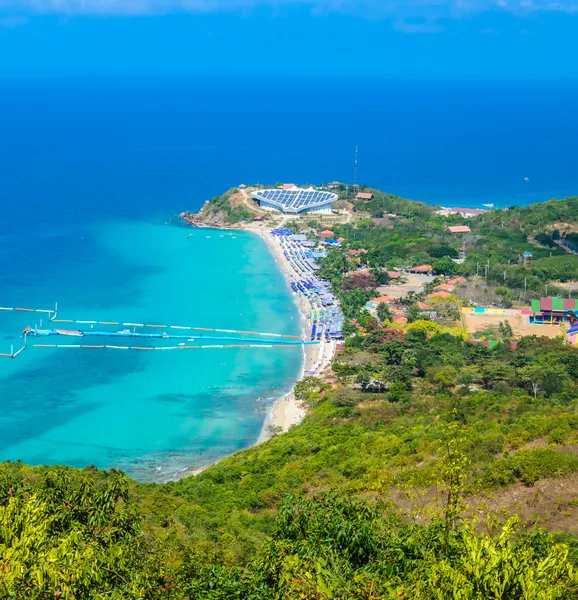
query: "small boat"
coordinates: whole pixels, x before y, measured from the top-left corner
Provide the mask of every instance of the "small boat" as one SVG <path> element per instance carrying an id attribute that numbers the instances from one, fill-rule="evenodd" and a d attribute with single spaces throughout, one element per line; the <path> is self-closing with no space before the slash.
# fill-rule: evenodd
<path id="1" fill-rule="evenodd" d="M 525 177 L 524 180 L 525 182 L 529 182 L 529 178 L 527 177 Z"/>
<path id="2" fill-rule="evenodd" d="M 76 337 L 83 337 L 84 333 L 78 330 L 66 330 L 56 329 L 55 331 L 60 335 Z"/>
<path id="3" fill-rule="evenodd" d="M 493 203 L 489 203 L 487 204 L 483 204 L 482 206 L 489 208 L 494 208 L 495 205 Z"/>

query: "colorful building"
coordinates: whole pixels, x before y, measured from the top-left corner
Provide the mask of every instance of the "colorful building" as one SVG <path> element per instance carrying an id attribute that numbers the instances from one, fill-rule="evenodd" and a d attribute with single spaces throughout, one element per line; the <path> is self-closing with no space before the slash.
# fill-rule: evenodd
<path id="1" fill-rule="evenodd" d="M 553 298 L 543 298 L 532 300 L 531 307 L 532 313 L 529 318 L 531 324 L 536 324 L 559 325 L 563 323 L 574 321 L 578 307 L 578 303 L 576 299 Z"/>

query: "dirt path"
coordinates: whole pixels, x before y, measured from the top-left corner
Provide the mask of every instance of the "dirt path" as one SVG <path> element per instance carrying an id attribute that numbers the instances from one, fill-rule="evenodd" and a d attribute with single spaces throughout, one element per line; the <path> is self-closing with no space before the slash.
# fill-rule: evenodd
<path id="1" fill-rule="evenodd" d="M 563 244 L 563 240 L 553 240 L 557 245 L 568 253 L 574 255 L 578 255 L 578 252 L 573 250 L 569 248 Z"/>

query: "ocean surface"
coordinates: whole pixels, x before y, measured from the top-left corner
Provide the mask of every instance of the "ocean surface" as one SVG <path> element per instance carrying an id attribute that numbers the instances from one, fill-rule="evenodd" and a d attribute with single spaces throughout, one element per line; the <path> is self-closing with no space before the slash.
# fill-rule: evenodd
<path id="1" fill-rule="evenodd" d="M 61 318 L 128 321 L 297 333 L 297 309 L 262 240 L 248 234 L 189 230 L 170 219 L 181 210 L 197 210 L 206 199 L 240 183 L 353 181 L 356 143 L 360 149 L 356 181 L 419 200 L 453 206 L 520 205 L 578 193 L 578 110 L 578 85 L 574 82 L 376 82 L 327 79 L 300 81 L 114 79 L 0 80 L 0 306 L 21 306 L 50 309 L 57 300 Z M 15 360 L 0 359 L 0 459 L 79 466 L 120 467 L 141 480 L 163 480 L 185 467 L 201 466 L 256 442 L 267 405 L 293 384 L 302 363 L 300 350 L 215 350 L 151 353 L 29 348 Z M 39 321 L 39 315 L 0 313 L 0 353 L 18 345 L 22 328 Z"/>

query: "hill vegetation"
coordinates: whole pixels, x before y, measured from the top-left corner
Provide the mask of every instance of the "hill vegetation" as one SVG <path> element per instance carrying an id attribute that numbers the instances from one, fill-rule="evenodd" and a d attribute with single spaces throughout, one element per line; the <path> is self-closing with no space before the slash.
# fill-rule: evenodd
<path id="1" fill-rule="evenodd" d="M 505 288 L 510 292 L 504 303 L 511 305 L 512 300 L 527 301 L 535 297 L 565 293 L 556 285 L 578 279 L 578 261 L 556 242 L 562 240 L 570 250 L 577 245 L 575 238 L 578 221 L 578 197 L 550 201 L 521 208 L 513 207 L 507 210 L 493 210 L 476 217 L 466 219 L 458 215 L 446 216 L 437 213 L 432 207 L 397 198 L 372 189 L 366 189 L 375 195 L 372 200 L 352 200 L 355 212 L 367 217 L 355 222 L 333 226 L 334 236 L 345 238 L 343 256 L 350 249 L 364 249 L 368 251 L 357 262 L 372 269 L 399 269 L 425 264 L 433 265 L 436 273 L 444 275 L 481 275 L 491 284 Z M 341 262 L 325 270 L 325 274 L 335 280 L 354 267 Z M 452 225 L 467 225 L 471 231 L 465 234 L 452 234 L 446 228 Z M 464 249 L 464 264 L 456 264 L 450 259 L 457 258 Z"/>
<path id="2" fill-rule="evenodd" d="M 560 280 L 576 272 L 578 258 L 533 240 L 541 233 L 553 240 L 554 230 L 572 232 L 576 199 L 549 202 L 537 207 L 497 211 L 469 220 L 438 215 L 433 208 L 374 191 L 374 199 L 352 203 L 359 221 L 335 227 L 346 241 L 323 260 L 321 274 L 330 279 L 349 320 L 345 345 L 333 362 L 334 382 L 307 377 L 296 385 L 295 394 L 310 409 L 303 423 L 264 443 L 236 454 L 194 476 L 161 485 L 135 483 L 117 471 L 80 470 L 7 463 L 0 465 L 0 598 L 120 599 L 371 600 L 578 599 L 578 452 L 578 349 L 560 338 L 525 337 L 514 341 L 512 330 L 502 323 L 500 343 L 491 348 L 474 343 L 454 319 L 453 298 L 443 300 L 444 320 L 435 323 L 415 314 L 407 325 L 400 325 L 386 307 L 372 316 L 364 309 L 386 269 L 432 262 L 437 270 L 470 274 L 477 263 L 489 260 L 488 278 L 513 291 L 520 277 L 539 282 L 533 290 L 555 277 Z M 362 287 L 348 286 L 346 272 L 361 263 L 370 269 Z M 237 219 L 243 209 L 225 198 L 209 204 L 218 213 Z M 458 239 L 444 229 L 448 223 L 467 223 L 473 233 Z M 527 247 L 535 254 L 531 264 L 513 261 Z M 465 242 L 468 256 L 461 266 L 451 261 Z M 385 228 L 368 216 L 395 214 Z M 368 250 L 349 262 L 351 248 Z M 507 273 L 505 281 L 496 274 L 503 267 Z"/>

